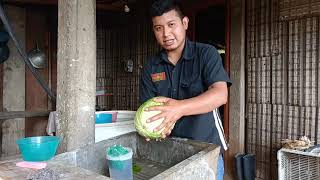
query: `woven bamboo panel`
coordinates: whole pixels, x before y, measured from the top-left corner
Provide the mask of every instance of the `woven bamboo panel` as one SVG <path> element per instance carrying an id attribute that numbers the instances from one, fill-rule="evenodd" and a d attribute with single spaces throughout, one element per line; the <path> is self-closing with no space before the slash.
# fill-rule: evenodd
<path id="1" fill-rule="evenodd" d="M 280 0 L 280 16 L 281 20 L 284 20 L 298 18 L 305 16 L 309 16 L 320 15 L 320 1 L 318 0 Z"/>
<path id="2" fill-rule="evenodd" d="M 260 58 L 249 58 L 248 61 L 248 71 L 251 73 L 248 73 L 248 89 L 249 93 L 248 94 L 248 98 L 249 102 L 256 103 L 270 103 L 271 101 L 271 69 L 270 71 L 271 65 L 271 59 L 268 57 L 262 57 Z"/>
<path id="3" fill-rule="evenodd" d="M 285 95 L 284 87 L 285 89 L 285 73 L 284 75 L 285 69 L 283 65 L 283 59 L 281 55 L 277 56 L 272 57 L 272 65 L 271 70 L 272 68 L 271 75 L 272 83 L 271 91 L 272 93 L 271 98 L 271 102 L 273 102 L 275 104 L 281 104 L 286 101 L 284 100 L 286 99 L 284 93 Z"/>
<path id="4" fill-rule="evenodd" d="M 156 42 L 152 31 L 148 23 L 136 23 L 138 24 L 129 23 L 125 25 L 113 27 L 111 26 L 105 25 L 106 21 L 100 17 L 100 19 L 97 31 L 97 90 L 103 91 L 105 95 L 97 96 L 97 104 L 101 109 L 108 110 L 137 110 L 139 103 L 139 81 L 142 68 L 146 61 L 159 50 L 159 48 Z M 126 71 L 128 61 L 133 62 L 132 72 Z"/>
<path id="5" fill-rule="evenodd" d="M 248 56 L 253 58 L 255 57 L 268 56 L 272 53 L 270 47 L 271 49 L 271 35 L 270 30 L 271 30 L 269 25 L 271 21 L 271 15 L 270 10 L 269 10 L 271 5 L 269 1 L 250 1 L 248 4 L 248 17 L 252 17 L 247 20 L 248 24 Z"/>
<path id="6" fill-rule="evenodd" d="M 271 105 L 267 104 L 248 104 L 247 137 L 248 137 L 247 152 L 250 153 L 256 154 L 257 162 L 257 178 L 267 177 L 270 171 L 270 159 L 271 153 L 270 155 L 271 143 L 272 124 L 271 117 Z"/>
<path id="7" fill-rule="evenodd" d="M 308 77 L 305 79 L 304 86 L 305 102 L 303 103 L 307 106 L 316 106 L 320 104 L 317 101 L 318 91 L 317 87 L 319 87 L 318 81 L 319 61 L 319 27 L 319 17 L 314 17 L 312 18 L 307 18 L 305 24 L 306 29 L 305 30 L 305 66 L 304 77 Z"/>
<path id="8" fill-rule="evenodd" d="M 319 82 L 320 78 L 320 60 L 319 56 L 320 50 L 320 27 L 319 0 L 307 0 L 309 1 L 299 0 L 262 0 L 258 1 L 250 0 L 247 3 L 247 57 L 246 61 L 247 77 L 247 101 L 246 114 L 247 120 L 246 125 L 246 151 L 257 155 L 257 179 L 276 179 L 277 175 L 277 164 L 276 153 L 280 146 L 280 141 L 285 138 L 296 139 L 302 136 L 306 136 L 316 143 L 320 143 L 320 125 L 319 120 L 320 114 L 319 110 L 320 98 L 319 96 L 320 88 Z"/>
<path id="9" fill-rule="evenodd" d="M 256 154 L 257 158 L 257 179 L 270 179 L 270 171 L 276 178 L 277 168 L 276 170 L 277 164 L 276 153 L 280 146 L 281 139 L 296 139 L 302 136 L 311 137 L 311 141 L 319 142 L 319 131 L 318 133 L 319 124 L 317 119 L 319 115 L 319 108 L 313 107 L 304 107 L 280 105 L 260 104 L 248 104 L 247 108 L 247 152 L 250 153 Z"/>
<path id="10" fill-rule="evenodd" d="M 318 56 L 319 58 L 319 17 L 314 17 L 312 18 L 307 18 L 299 20 L 295 20 L 284 23 L 287 27 L 283 28 L 288 32 L 287 36 L 283 31 L 283 38 L 287 40 L 286 49 L 287 57 L 289 61 L 287 61 L 288 81 L 288 104 L 293 105 L 310 106 L 314 106 L 318 105 L 317 96 L 319 61 Z"/>

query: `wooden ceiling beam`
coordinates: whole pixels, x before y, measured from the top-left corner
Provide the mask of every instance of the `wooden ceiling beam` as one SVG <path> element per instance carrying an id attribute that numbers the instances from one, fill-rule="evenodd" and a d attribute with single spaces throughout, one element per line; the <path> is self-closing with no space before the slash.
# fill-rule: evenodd
<path id="1" fill-rule="evenodd" d="M 7 4 L 11 4 L 24 5 L 57 5 L 58 0 L 4 0 L 3 2 Z"/>
<path id="2" fill-rule="evenodd" d="M 5 5 L 6 4 L 19 5 L 40 5 L 53 6 L 57 6 L 58 4 L 58 0 L 4 0 Z M 110 11 L 123 11 L 123 8 L 121 7 L 117 7 L 107 4 L 98 3 L 96 4 L 97 10 Z"/>
<path id="3" fill-rule="evenodd" d="M 203 9 L 207 9 L 210 6 L 217 6 L 226 5 L 226 0 L 199 0 L 195 1 L 185 1 L 187 2 L 183 4 L 183 8 L 184 7 L 190 11 L 189 13 L 191 13 L 199 11 Z M 188 13 L 187 11 L 186 13 Z"/>

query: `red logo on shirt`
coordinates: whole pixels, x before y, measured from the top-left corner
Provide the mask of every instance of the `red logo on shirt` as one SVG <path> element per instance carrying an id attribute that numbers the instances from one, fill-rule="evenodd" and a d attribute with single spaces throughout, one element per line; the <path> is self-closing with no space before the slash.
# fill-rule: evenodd
<path id="1" fill-rule="evenodd" d="M 153 82 L 157 82 L 162 80 L 166 80 L 166 76 L 165 72 L 163 72 L 159 73 L 151 74 L 152 80 Z"/>

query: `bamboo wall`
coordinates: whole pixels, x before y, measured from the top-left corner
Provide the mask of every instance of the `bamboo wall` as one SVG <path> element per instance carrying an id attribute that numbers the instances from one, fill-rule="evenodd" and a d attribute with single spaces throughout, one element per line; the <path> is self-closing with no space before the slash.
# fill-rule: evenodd
<path id="1" fill-rule="evenodd" d="M 110 23 L 107 16 L 102 15 L 98 17 L 97 40 L 97 90 L 103 90 L 105 91 L 104 95 L 97 97 L 97 103 L 102 109 L 109 110 L 137 110 L 139 103 L 138 94 L 139 96 L 139 78 L 143 66 L 150 56 L 154 55 L 159 49 L 153 34 L 150 23 L 147 19 L 139 23 L 134 23 L 135 21 L 121 17 L 119 18 L 123 21 L 123 24 L 110 26 L 105 23 Z M 126 64 L 129 59 L 133 62 L 133 72 L 128 72 L 125 70 Z"/>
<path id="2" fill-rule="evenodd" d="M 316 143 L 320 143 L 320 125 L 319 121 L 320 87 L 319 83 L 320 73 L 319 45 L 320 37 L 320 0 L 247 0 L 247 49 L 246 65 L 247 81 L 246 132 L 246 151 L 257 155 L 257 179 L 277 179 L 277 164 L 276 153 L 280 146 L 281 138 L 297 139 L 302 136 L 306 136 Z"/>

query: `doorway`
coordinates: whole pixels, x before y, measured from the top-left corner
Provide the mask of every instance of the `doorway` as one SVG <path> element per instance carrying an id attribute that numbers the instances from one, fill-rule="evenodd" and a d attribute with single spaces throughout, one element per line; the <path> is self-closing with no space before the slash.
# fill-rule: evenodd
<path id="1" fill-rule="evenodd" d="M 212 45 L 217 49 L 222 59 L 223 66 L 225 67 L 226 65 L 226 60 L 225 56 L 226 48 L 226 40 L 225 36 L 226 32 L 225 14 L 225 6 L 221 5 L 214 5 L 216 6 L 211 6 L 196 13 L 195 18 L 195 41 L 196 41 Z M 225 118 L 225 106 L 221 106 L 219 109 L 221 119 L 222 119 L 223 126 L 225 126 L 225 122 L 229 121 Z"/>

